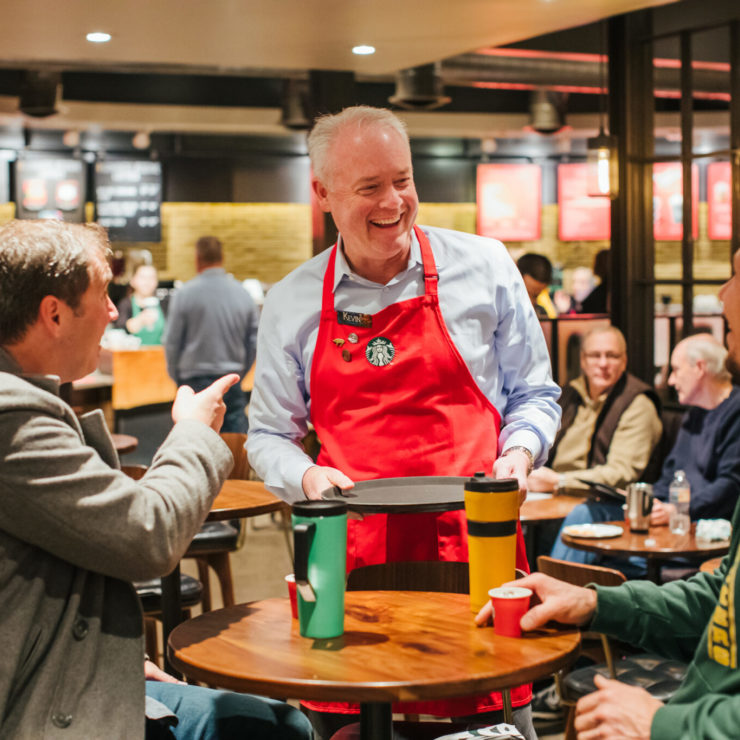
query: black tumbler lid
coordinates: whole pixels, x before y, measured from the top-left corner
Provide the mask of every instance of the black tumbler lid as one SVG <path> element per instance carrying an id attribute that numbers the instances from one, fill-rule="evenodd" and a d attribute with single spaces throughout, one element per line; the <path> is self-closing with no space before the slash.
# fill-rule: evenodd
<path id="1" fill-rule="evenodd" d="M 342 501 L 328 500 L 310 500 L 295 502 L 292 506 L 292 513 L 298 516 L 309 517 L 319 517 L 338 516 L 348 513 L 348 508 L 346 502 Z"/>
<path id="2" fill-rule="evenodd" d="M 509 492 L 519 490 L 519 484 L 517 479 L 513 478 L 496 479 L 488 477 L 482 472 L 477 472 L 474 476 L 466 481 L 465 486 L 466 490 L 478 492 Z"/>

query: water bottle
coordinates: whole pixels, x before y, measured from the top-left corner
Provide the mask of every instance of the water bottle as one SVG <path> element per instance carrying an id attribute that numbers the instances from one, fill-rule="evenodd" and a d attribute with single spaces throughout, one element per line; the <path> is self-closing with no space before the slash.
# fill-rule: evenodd
<path id="1" fill-rule="evenodd" d="M 690 529 L 690 517 L 689 513 L 690 499 L 690 486 L 684 470 L 677 470 L 669 487 L 669 501 L 674 507 L 670 516 L 670 531 L 676 534 L 687 534 Z"/>

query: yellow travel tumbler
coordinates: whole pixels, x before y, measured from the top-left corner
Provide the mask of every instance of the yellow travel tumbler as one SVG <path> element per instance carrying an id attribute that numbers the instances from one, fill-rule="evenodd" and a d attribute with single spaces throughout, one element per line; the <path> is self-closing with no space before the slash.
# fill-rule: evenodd
<path id="1" fill-rule="evenodd" d="M 519 508 L 519 487 L 516 479 L 493 479 L 480 472 L 465 483 L 464 497 L 468 531 L 470 598 L 471 609 L 475 614 L 488 600 L 488 591 L 515 579 L 516 537 Z"/>

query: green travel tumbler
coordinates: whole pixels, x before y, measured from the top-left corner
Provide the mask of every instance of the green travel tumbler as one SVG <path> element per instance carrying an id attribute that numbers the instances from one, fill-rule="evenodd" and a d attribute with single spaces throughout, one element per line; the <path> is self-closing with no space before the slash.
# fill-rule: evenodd
<path id="1" fill-rule="evenodd" d="M 344 633 L 344 599 L 346 578 L 347 506 L 343 501 L 311 500 L 294 503 L 292 509 L 295 562 L 294 569 L 297 591 L 299 630 L 302 636 L 316 638 L 335 638 Z"/>

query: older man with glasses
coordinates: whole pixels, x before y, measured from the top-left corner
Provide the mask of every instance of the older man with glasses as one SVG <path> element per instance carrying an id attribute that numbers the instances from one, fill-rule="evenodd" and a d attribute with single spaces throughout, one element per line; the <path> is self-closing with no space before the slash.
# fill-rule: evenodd
<path id="1" fill-rule="evenodd" d="M 532 471 L 528 480 L 529 491 L 584 490 L 588 487 L 583 481 L 621 487 L 642 477 L 662 433 L 659 402 L 653 389 L 626 371 L 627 364 L 626 343 L 623 334 L 615 327 L 600 327 L 592 330 L 584 337 L 581 353 L 581 375 L 566 386 L 559 402 L 563 410 L 561 428 L 551 449 L 547 466 Z"/>

